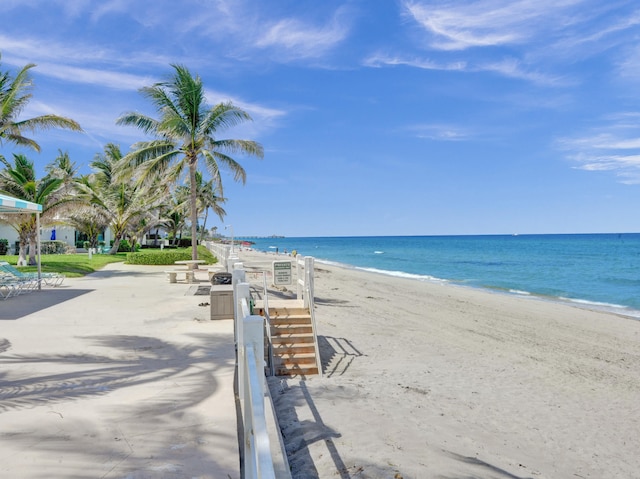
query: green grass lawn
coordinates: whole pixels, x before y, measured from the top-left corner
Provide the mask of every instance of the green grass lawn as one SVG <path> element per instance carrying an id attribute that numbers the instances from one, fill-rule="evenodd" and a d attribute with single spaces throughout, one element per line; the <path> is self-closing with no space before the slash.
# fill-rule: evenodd
<path id="1" fill-rule="evenodd" d="M 115 262 L 126 262 L 128 253 L 117 253 L 116 255 L 102 254 L 93 254 L 90 260 L 88 253 L 78 253 L 76 254 L 62 254 L 42 255 L 41 260 L 42 272 L 55 272 L 64 274 L 68 277 L 80 277 L 94 272 L 101 269 L 107 264 Z M 217 261 L 205 247 L 199 245 L 198 250 L 199 258 L 204 260 L 211 264 Z M 18 255 L 7 255 L 5 256 L 0 256 L 0 261 L 6 261 L 15 266 L 18 260 Z M 19 267 L 20 271 L 29 272 L 37 272 L 37 266 Z M 191 251 L 190 247 L 178 250 L 174 249 L 163 250 L 168 253 L 170 252 L 183 251 L 188 252 L 188 257 L 190 257 Z M 159 250 L 153 252 L 162 255 L 164 253 Z"/>
<path id="2" fill-rule="evenodd" d="M 101 269 L 107 264 L 115 262 L 124 262 L 126 258 L 126 253 L 119 253 L 115 255 L 101 254 L 94 254 L 90 260 L 87 253 L 79 253 L 77 254 L 62 254 L 42 255 L 41 260 L 42 271 L 62 273 L 69 277 L 80 277 L 94 272 Z M 0 261 L 6 261 L 15 266 L 18 260 L 18 255 L 9 255 L 0 257 Z M 19 267 L 20 271 L 29 272 L 37 272 L 36 266 Z"/>

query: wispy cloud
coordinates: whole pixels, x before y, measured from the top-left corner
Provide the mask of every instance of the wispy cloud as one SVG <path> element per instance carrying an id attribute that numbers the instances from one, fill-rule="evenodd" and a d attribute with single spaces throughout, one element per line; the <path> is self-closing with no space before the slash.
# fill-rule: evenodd
<path id="1" fill-rule="evenodd" d="M 431 35 L 428 41 L 431 48 L 442 50 L 460 50 L 472 47 L 498 46 L 522 43 L 537 35 L 541 30 L 547 30 L 551 24 L 559 25 L 565 22 L 566 9 L 584 3 L 584 0 L 499 0 L 461 1 L 443 4 L 426 1 L 407 0 L 402 3 L 406 13 Z"/>
<path id="2" fill-rule="evenodd" d="M 637 124 L 627 121 L 631 118 L 640 118 L 640 114 L 634 113 L 625 113 L 609 119 L 610 123 L 598 128 L 597 132 L 591 132 L 573 137 L 558 138 L 556 145 L 560 150 L 565 151 L 568 158 L 577 164 L 576 168 L 588 171 L 606 171 L 615 173 L 621 183 L 630 184 L 640 184 L 640 136 L 637 131 Z"/>
<path id="3" fill-rule="evenodd" d="M 317 26 L 294 18 L 283 19 L 269 26 L 264 34 L 257 38 L 255 45 L 259 48 L 274 48 L 288 59 L 299 58 L 318 58 L 342 42 L 348 34 L 348 30 L 337 15 L 326 25 Z"/>
<path id="4" fill-rule="evenodd" d="M 558 75 L 552 75 L 529 69 L 520 61 L 514 58 L 508 58 L 496 61 L 473 62 L 464 60 L 447 62 L 438 62 L 428 58 L 396 56 L 377 53 L 365 59 L 362 65 L 370 67 L 395 66 L 406 66 L 428 70 L 471 72 L 492 72 L 506 77 L 525 80 L 540 85 L 564 86 L 575 83 Z"/>
<path id="5" fill-rule="evenodd" d="M 418 41 L 414 35 L 411 46 L 416 50 L 429 51 L 439 55 L 438 63 L 419 60 L 420 55 L 392 54 L 389 58 L 404 59 L 403 64 L 419 68 L 431 68 L 452 65 L 462 65 L 461 72 L 483 72 L 490 71 L 502 76 L 548 86 L 573 86 L 579 82 L 579 78 L 570 78 L 571 65 L 629 41 L 628 30 L 640 24 L 640 9 L 590 0 L 464 0 L 453 2 L 437 2 L 433 0 L 401 0 L 402 13 L 421 33 Z M 636 75 L 639 70 L 637 56 L 631 55 L 620 67 L 620 71 Z"/>
<path id="6" fill-rule="evenodd" d="M 407 130 L 418 138 L 439 141 L 460 141 L 472 139 L 473 134 L 470 130 L 457 126 L 445 124 L 420 124 L 407 127 Z"/>
<path id="7" fill-rule="evenodd" d="M 38 66 L 38 72 L 45 75 L 72 83 L 80 83 L 106 87 L 119 90 L 136 90 L 153 83 L 158 80 L 145 76 L 97 69 L 81 68 L 56 64 L 40 63 Z"/>
<path id="8" fill-rule="evenodd" d="M 363 65 L 370 67 L 393 66 L 408 66 L 428 70 L 464 71 L 468 69 L 467 63 L 463 61 L 447 63 L 440 63 L 427 58 L 420 58 L 416 56 L 410 57 L 405 57 L 398 55 L 390 55 L 379 53 L 375 53 L 364 60 Z"/>

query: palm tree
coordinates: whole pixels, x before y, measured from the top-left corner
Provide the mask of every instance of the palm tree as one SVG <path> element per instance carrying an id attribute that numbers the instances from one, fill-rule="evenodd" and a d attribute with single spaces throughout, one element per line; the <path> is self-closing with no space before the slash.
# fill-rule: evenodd
<path id="1" fill-rule="evenodd" d="M 124 181 L 118 177 L 117 172 L 123 157 L 119 147 L 113 144 L 106 144 L 103 154 L 98 154 L 90 165 L 94 170 L 93 174 L 82 178 L 79 188 L 84 199 L 105 216 L 114 236 L 114 242 L 109 254 L 115 254 L 118 250 L 121 240 L 128 236 L 136 237 L 147 228 L 151 228 L 161 220 L 155 212 L 162 204 L 167 194 L 167 189 L 165 185 L 158 181 L 148 186 L 138 182 L 134 178 Z"/>
<path id="2" fill-rule="evenodd" d="M 167 225 L 170 231 L 170 236 L 172 236 L 172 245 L 176 245 L 178 242 L 178 238 L 182 239 L 182 232 L 186 224 L 186 219 L 188 215 L 188 212 L 186 207 L 184 198 L 180 198 L 180 193 L 178 190 L 174 192 L 171 202 L 168 206 L 167 221 L 168 219 Z"/>
<path id="3" fill-rule="evenodd" d="M 209 210 L 210 209 L 223 221 L 226 211 L 222 208 L 221 204 L 226 202 L 226 198 L 221 197 L 217 193 L 218 189 L 214 182 L 214 178 L 204 183 L 201 172 L 197 172 L 196 177 L 199 211 L 204 211 L 204 216 L 200 239 L 202 242 L 205 233 Z"/>
<path id="4" fill-rule="evenodd" d="M 6 167 L 0 171 L 0 192 L 25 200 L 42 205 L 41 221 L 44 225 L 53 223 L 57 214 L 67 207 L 77 203 L 80 198 L 69 193 L 64 187 L 64 180 L 49 175 L 37 180 L 33 162 L 23 155 L 14 154 L 14 166 L 4 158 L 0 157 L 0 161 Z M 24 213 L 4 218 L 19 234 L 19 264 L 26 264 L 26 249 L 29 244 L 29 264 L 35 264 L 37 232 L 36 214 L 32 213 Z"/>
<path id="5" fill-rule="evenodd" d="M 133 151 L 125 157 L 132 166 L 138 167 L 139 181 L 144 181 L 150 176 L 162 172 L 171 183 L 177 183 L 186 168 L 189 172 L 187 181 L 190 186 L 190 210 L 192 245 L 192 258 L 197 260 L 197 203 L 196 174 L 201 160 L 219 188 L 219 195 L 223 196 L 219 166 L 228 169 L 233 175 L 235 181 L 246 182 L 246 173 L 243 167 L 228 154 L 239 153 L 263 158 L 263 147 L 255 141 L 217 138 L 219 132 L 251 119 L 248 113 L 230 103 L 220 103 L 212 107 L 206 105 L 203 84 L 199 76 L 194 77 L 185 66 L 173 65 L 175 73 L 168 81 L 142 88 L 141 93 L 151 100 L 159 115 L 159 120 L 134 112 L 126 113 L 117 120 L 118 125 L 132 125 L 141 129 L 144 133 L 156 136 L 156 140 L 140 142 L 133 146 Z"/>
<path id="6" fill-rule="evenodd" d="M 99 237 L 109 225 L 109 219 L 104 211 L 100 208 L 94 205 L 82 207 L 72 213 L 66 218 L 65 223 L 69 224 L 79 231 L 87 236 L 90 248 L 97 248 Z"/>
<path id="7" fill-rule="evenodd" d="M 205 183 L 201 172 L 197 171 L 196 176 L 197 208 L 197 217 L 204 213 L 203 225 L 201 232 L 200 240 L 203 239 L 206 228 L 209 208 L 211 208 L 214 212 L 222 221 L 226 213 L 221 204 L 226 202 L 226 199 L 216 195 L 217 187 L 214 183 L 214 178 Z M 191 188 L 189 184 L 182 186 L 178 186 L 175 191 L 175 197 L 178 202 L 181 200 L 184 208 L 188 209 Z"/>
<path id="8" fill-rule="evenodd" d="M 21 146 L 27 146 L 39 152 L 41 148 L 36 141 L 23 135 L 25 131 L 35 132 L 37 130 L 44 130 L 52 128 L 63 128 L 75 131 L 82 131 L 80 125 L 71 119 L 52 114 L 44 115 L 28 119 L 18 120 L 19 115 L 32 97 L 31 91 L 32 83 L 29 72 L 36 64 L 28 64 L 20 70 L 14 78 L 9 72 L 0 71 L 0 146 L 4 142 L 9 142 Z"/>

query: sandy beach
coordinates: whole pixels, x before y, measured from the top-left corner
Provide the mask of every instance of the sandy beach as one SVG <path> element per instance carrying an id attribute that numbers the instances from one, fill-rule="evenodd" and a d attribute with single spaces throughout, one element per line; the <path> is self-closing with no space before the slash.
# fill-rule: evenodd
<path id="1" fill-rule="evenodd" d="M 640 423 L 640 321 L 544 300 L 393 277 L 315 262 L 316 321 L 325 376 L 306 380 L 274 378 L 270 382 L 294 477 L 481 479 L 640 478 L 639 431 Z M 248 267 L 268 268 L 270 261 L 284 257 L 244 250 L 239 255 Z"/>

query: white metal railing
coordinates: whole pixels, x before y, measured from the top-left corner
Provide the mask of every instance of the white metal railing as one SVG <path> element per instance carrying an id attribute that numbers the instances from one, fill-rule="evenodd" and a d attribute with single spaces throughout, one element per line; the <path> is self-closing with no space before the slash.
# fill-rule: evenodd
<path id="1" fill-rule="evenodd" d="M 275 369 L 273 353 L 273 347 L 271 331 L 271 324 L 269 312 L 268 292 L 267 283 L 267 274 L 263 270 L 263 307 L 264 311 L 266 336 L 268 341 L 268 348 L 267 355 L 268 359 L 269 375 L 274 377 L 275 373 Z"/>
<path id="2" fill-rule="evenodd" d="M 318 375 L 322 378 L 322 366 L 318 342 L 314 306 L 314 258 L 309 256 L 305 257 L 298 255 L 296 258 L 297 300 L 303 299 L 303 306 L 309 309 L 312 325 L 314 341 L 316 362 L 316 366 L 318 370 Z"/>
<path id="3" fill-rule="evenodd" d="M 239 378 L 244 386 L 240 398 L 244 430 L 244 473 L 246 479 L 275 479 L 275 474 L 265 416 L 264 340 L 263 335 L 264 327 L 262 317 L 249 315 L 243 319 L 243 342 L 242 350 L 239 354 Z"/>
<path id="4" fill-rule="evenodd" d="M 207 241 L 203 244 L 215 255 L 219 263 L 227 268 L 228 260 L 231 254 L 231 249 L 230 245 L 223 244 L 217 242 Z"/>
<path id="5" fill-rule="evenodd" d="M 233 270 L 234 304 L 238 375 L 238 393 L 243 427 L 244 479 L 268 479 L 273 478 L 292 479 L 276 420 L 273 416 L 274 410 L 268 388 L 265 383 L 264 355 L 265 325 L 263 316 L 252 315 L 251 306 L 250 285 L 245 282 L 245 273 L 241 263 L 236 263 Z M 272 424 L 270 428 L 272 435 L 278 437 L 279 450 L 275 455 L 271 449 L 271 442 L 269 438 L 268 417 Z"/>

